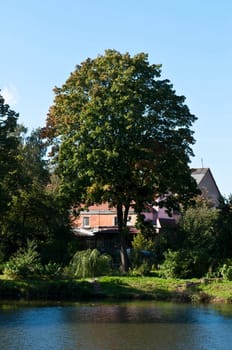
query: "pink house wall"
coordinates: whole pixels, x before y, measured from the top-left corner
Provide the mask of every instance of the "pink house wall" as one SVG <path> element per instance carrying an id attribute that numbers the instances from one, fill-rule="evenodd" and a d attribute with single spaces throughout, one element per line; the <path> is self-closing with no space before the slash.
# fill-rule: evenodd
<path id="1" fill-rule="evenodd" d="M 78 216 L 75 220 L 74 218 L 73 224 L 75 227 L 88 228 L 92 228 L 109 227 L 116 226 L 116 222 L 117 212 L 115 208 L 110 208 L 108 204 L 109 203 L 104 203 L 100 205 L 94 205 L 89 207 L 88 210 L 82 211 L 80 212 L 80 216 Z M 128 226 L 133 225 L 135 225 L 136 217 L 136 216 L 133 210 L 131 209 L 128 216 L 130 220 L 128 222 Z M 89 218 L 89 225 L 85 225 L 85 219 L 83 218 Z"/>

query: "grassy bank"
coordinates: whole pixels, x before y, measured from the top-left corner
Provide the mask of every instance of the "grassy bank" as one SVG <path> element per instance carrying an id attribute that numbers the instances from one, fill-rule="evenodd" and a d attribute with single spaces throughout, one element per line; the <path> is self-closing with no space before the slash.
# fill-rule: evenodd
<path id="1" fill-rule="evenodd" d="M 109 299 L 139 299 L 143 300 L 147 299 L 161 301 L 172 301 L 194 303 L 198 303 L 202 302 L 207 303 L 232 303 L 232 282 L 228 282 L 220 280 L 211 280 L 207 279 L 199 280 L 180 280 L 164 279 L 153 277 L 102 277 L 97 279 L 81 280 L 12 280 L 6 279 L 3 275 L 0 279 L 0 300 L 25 300 L 68 301 L 74 301 L 89 300 L 98 298 Z"/>

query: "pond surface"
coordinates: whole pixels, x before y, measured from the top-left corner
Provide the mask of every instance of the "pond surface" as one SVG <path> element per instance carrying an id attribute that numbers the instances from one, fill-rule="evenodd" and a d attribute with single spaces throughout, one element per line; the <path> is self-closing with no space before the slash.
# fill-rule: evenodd
<path id="1" fill-rule="evenodd" d="M 172 350 L 232 350 L 232 305 L 196 306 L 168 303 L 146 302 L 131 302 L 129 303 L 107 304 L 103 303 L 41 306 L 0 305 L 0 350 L 71 350 L 75 349 L 82 350 Z"/>

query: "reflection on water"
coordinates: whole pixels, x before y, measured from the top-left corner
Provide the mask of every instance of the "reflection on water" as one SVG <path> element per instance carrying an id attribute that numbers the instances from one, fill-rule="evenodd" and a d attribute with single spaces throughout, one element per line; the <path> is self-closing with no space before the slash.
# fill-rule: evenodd
<path id="1" fill-rule="evenodd" d="M 25 350 L 29 349 L 38 350 L 70 350 L 74 349 L 83 350 L 138 350 L 142 349 L 149 350 L 223 350 L 231 350 L 232 338 L 232 305 L 214 306 L 195 306 L 167 303 L 137 302 L 118 304 L 77 304 L 69 306 L 31 307 L 16 307 L 10 306 L 0 307 L 0 350 Z"/>

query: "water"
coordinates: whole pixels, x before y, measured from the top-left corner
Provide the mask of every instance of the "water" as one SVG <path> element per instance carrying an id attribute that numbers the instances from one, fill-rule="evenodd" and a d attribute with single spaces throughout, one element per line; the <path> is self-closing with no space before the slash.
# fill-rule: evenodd
<path id="1" fill-rule="evenodd" d="M 232 350 L 232 305 L 208 306 L 196 306 L 167 303 L 143 302 L 131 302 L 118 304 L 80 304 L 53 306 L 32 306 L 4 305 L 0 306 L 0 350 L 71 350 L 75 349 L 82 350 L 172 350 Z"/>

